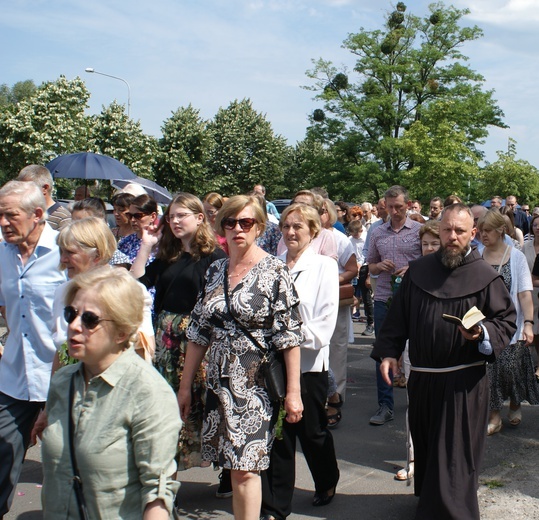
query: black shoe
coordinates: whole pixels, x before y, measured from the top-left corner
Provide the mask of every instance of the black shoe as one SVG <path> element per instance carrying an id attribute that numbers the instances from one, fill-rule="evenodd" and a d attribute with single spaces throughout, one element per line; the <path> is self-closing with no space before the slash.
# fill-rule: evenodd
<path id="1" fill-rule="evenodd" d="M 216 492 L 216 498 L 228 498 L 232 497 L 233 493 L 231 481 L 231 474 L 229 469 L 223 469 L 221 473 L 218 477 L 220 481 L 218 488 Z"/>
<path id="2" fill-rule="evenodd" d="M 336 493 L 336 485 L 333 488 L 324 492 L 320 493 L 316 492 L 313 499 L 312 506 L 324 506 L 329 504 L 333 499 Z"/>

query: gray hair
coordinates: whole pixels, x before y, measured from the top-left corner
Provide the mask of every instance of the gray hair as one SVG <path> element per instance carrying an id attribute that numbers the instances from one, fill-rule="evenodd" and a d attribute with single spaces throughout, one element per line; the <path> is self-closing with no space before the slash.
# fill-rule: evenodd
<path id="1" fill-rule="evenodd" d="M 43 188 L 43 186 L 48 185 L 49 187 L 48 192 L 51 194 L 53 186 L 53 180 L 52 176 L 50 172 L 46 167 L 40 165 L 32 164 L 25 167 L 20 171 L 18 176 L 16 180 L 26 182 L 34 182 L 39 188 Z"/>
<path id="2" fill-rule="evenodd" d="M 398 185 L 394 185 L 387 190 L 384 195 L 385 199 L 390 198 L 395 198 L 401 195 L 403 195 L 404 199 L 404 203 L 409 201 L 409 194 L 407 190 L 407 189 L 402 186 Z"/>
<path id="3" fill-rule="evenodd" d="M 20 209 L 30 215 L 34 214 L 39 207 L 43 210 L 43 216 L 39 222 L 41 223 L 45 222 L 47 216 L 46 203 L 44 195 L 38 185 L 33 182 L 28 182 L 17 180 L 13 180 L 8 182 L 0 188 L 0 199 L 10 196 L 18 197 Z"/>

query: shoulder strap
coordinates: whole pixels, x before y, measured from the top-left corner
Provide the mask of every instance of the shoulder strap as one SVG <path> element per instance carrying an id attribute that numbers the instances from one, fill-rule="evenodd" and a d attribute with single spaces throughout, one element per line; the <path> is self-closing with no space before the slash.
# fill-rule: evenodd
<path id="1" fill-rule="evenodd" d="M 226 267 L 224 274 L 224 292 L 225 300 L 229 314 L 237 325 L 237 326 L 247 337 L 256 347 L 266 354 L 270 350 L 262 346 L 254 337 L 249 330 L 244 327 L 237 319 L 233 313 L 230 305 L 229 298 L 228 273 L 228 267 Z"/>
<path id="2" fill-rule="evenodd" d="M 81 520 L 89 520 L 89 517 L 86 504 L 83 493 L 82 482 L 76 459 L 76 456 L 74 446 L 74 424 L 73 415 L 74 393 L 74 388 L 76 372 L 74 372 L 71 378 L 69 392 L 69 406 L 68 411 L 69 415 L 68 436 L 69 448 L 73 474 L 73 482 L 79 513 Z"/>

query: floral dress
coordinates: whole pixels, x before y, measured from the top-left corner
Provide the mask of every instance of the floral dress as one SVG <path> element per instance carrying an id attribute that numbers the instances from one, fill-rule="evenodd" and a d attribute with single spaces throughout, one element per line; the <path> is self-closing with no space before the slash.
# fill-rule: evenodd
<path id="1" fill-rule="evenodd" d="M 245 471 L 262 471 L 269 467 L 269 456 L 274 437 L 274 427 L 277 413 L 268 397 L 263 380 L 258 373 L 262 355 L 261 350 L 250 341 L 238 326 L 236 319 L 262 344 L 279 350 L 299 346 L 303 340 L 298 305 L 299 301 L 288 270 L 283 262 L 272 256 L 266 256 L 248 272 L 235 288 L 229 292 L 229 301 L 234 317 L 230 313 L 224 295 L 224 277 L 228 275 L 228 259 L 220 260 L 212 264 L 208 270 L 206 285 L 192 313 L 187 332 L 188 339 L 209 348 L 207 375 L 207 393 L 204 417 L 202 459 L 217 462 L 220 467 Z"/>
<path id="2" fill-rule="evenodd" d="M 526 401 L 532 405 L 539 405 L 539 386 L 536 379 L 533 360 L 529 348 L 524 341 L 520 340 L 503 349 L 495 362 L 487 366 L 490 388 L 490 410 L 501 410 L 507 397 L 516 404 Z M 511 260 L 501 267 L 500 273 L 509 292 L 512 285 Z M 498 270 L 499 265 L 492 265 L 494 269 Z"/>

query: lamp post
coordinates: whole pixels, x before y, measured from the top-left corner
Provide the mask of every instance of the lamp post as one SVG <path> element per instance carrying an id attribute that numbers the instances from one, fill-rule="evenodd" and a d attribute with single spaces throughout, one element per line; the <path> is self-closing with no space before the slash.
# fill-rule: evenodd
<path id="1" fill-rule="evenodd" d="M 93 73 L 101 75 L 115 79 L 123 82 L 126 84 L 128 91 L 128 97 L 127 112 L 129 118 L 130 116 L 130 87 L 128 83 L 125 79 L 112 75 L 104 73 L 97 71 L 93 68 L 89 67 L 85 69 L 85 72 L 89 73 Z"/>

